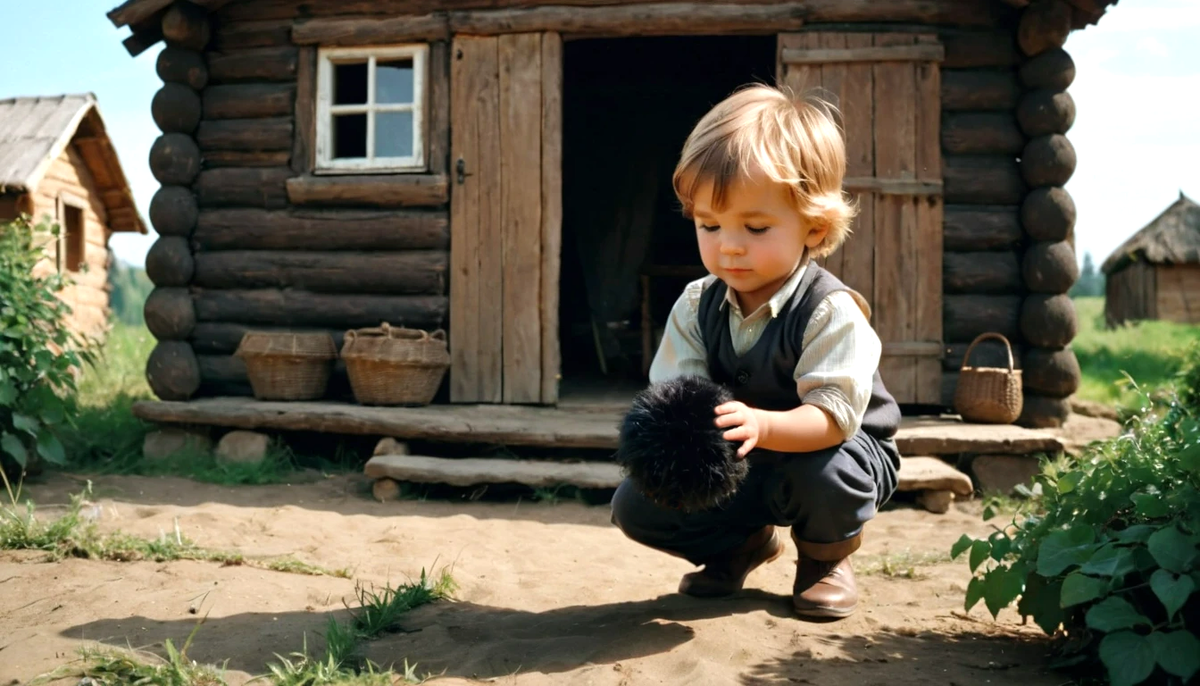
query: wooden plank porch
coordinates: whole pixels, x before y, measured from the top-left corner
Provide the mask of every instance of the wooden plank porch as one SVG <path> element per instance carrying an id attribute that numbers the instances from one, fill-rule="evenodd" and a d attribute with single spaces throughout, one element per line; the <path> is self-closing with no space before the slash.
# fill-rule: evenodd
<path id="1" fill-rule="evenodd" d="M 550 448 L 616 449 L 619 423 L 625 409 L 619 405 L 562 405 L 555 407 L 500 405 L 435 405 L 420 407 L 371 407 L 342 402 L 270 402 L 240 397 L 219 397 L 182 402 L 146 401 L 134 404 L 133 411 L 139 418 L 157 423 L 203 425 L 252 430 L 313 431 L 340 434 L 388 436 L 403 440 L 422 440 L 483 443 Z M 1058 431 L 1047 429 L 1029 429 L 1008 425 L 981 425 L 965 423 L 953 416 L 905 417 L 896 440 L 903 455 L 1007 454 L 1012 455 L 1053 454 L 1070 447 Z"/>

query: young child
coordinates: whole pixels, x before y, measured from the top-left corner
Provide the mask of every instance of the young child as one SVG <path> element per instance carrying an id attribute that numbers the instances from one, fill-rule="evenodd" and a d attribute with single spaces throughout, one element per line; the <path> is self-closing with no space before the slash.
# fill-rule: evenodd
<path id="1" fill-rule="evenodd" d="M 793 595 L 795 612 L 804 617 L 846 617 L 856 610 L 858 595 L 848 556 L 861 545 L 863 526 L 896 489 L 899 454 L 892 439 L 899 425 L 900 411 L 879 378 L 881 343 L 870 325 L 867 301 L 813 261 L 834 252 L 846 238 L 853 211 L 841 190 L 846 164 L 844 142 L 828 105 L 816 99 L 796 101 L 777 89 L 762 85 L 744 88 L 721 102 L 700 120 L 685 144 L 672 181 L 686 216 L 694 220 L 701 258 L 710 275 L 689 284 L 672 309 L 666 331 L 650 370 L 651 383 L 682 375 L 698 375 L 728 386 L 736 400 L 716 407 L 714 421 L 727 440 L 739 442 L 738 457 L 749 460 L 750 472 L 732 499 L 718 507 L 692 513 L 660 507 L 638 492 L 628 479 L 617 489 L 612 502 L 612 520 L 630 539 L 704 566 L 682 578 L 680 592 L 701 597 L 723 596 L 740 590 L 748 573 L 785 552 L 774 527 L 788 526 L 799 552 Z"/>

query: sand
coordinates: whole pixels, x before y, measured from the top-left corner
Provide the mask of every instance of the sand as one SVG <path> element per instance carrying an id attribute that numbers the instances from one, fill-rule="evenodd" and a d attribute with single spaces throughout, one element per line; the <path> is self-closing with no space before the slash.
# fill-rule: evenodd
<path id="1" fill-rule="evenodd" d="M 365 584 L 399 583 L 448 564 L 459 587 L 454 600 L 423 607 L 407 615 L 400 630 L 369 643 L 364 655 L 380 664 L 418 662 L 418 673 L 434 673 L 438 684 L 900 684 L 1061 684 L 1064 679 L 1045 668 L 1048 642 L 1038 629 L 1006 609 L 995 622 L 982 604 L 965 614 L 961 607 L 969 575 L 964 560 L 918 566 L 919 579 L 860 574 L 861 609 L 850 619 L 825 623 L 801 621 L 789 614 L 794 551 L 749 576 L 745 592 L 731 598 L 699 601 L 674 592 L 688 563 L 633 544 L 608 522 L 608 507 L 574 503 L 399 501 L 380 503 L 369 499 L 369 484 L 360 476 L 335 476 L 292 485 L 223 487 L 170 478 L 104 477 L 93 480 L 100 527 L 153 537 L 176 526 L 197 544 L 257 557 L 289 554 L 327 568 L 351 567 L 354 578 Z M 197 661 L 226 664 L 231 685 L 264 673 L 275 655 L 301 650 L 306 635 L 314 647 L 330 613 L 344 619 L 343 601 L 353 601 L 355 581 L 201 562 L 103 562 L 74 559 L 45 564 L 35 552 L 0 552 L 0 684 L 22 682 L 71 661 L 83 645 L 133 646 L 161 654 L 165 638 L 180 646 L 201 616 L 208 615 L 188 655 Z M 863 549 L 854 557 L 860 571 L 901 552 L 944 554 L 962 533 L 985 534 L 992 528 L 979 517 L 979 503 L 961 503 L 942 516 L 903 506 L 883 512 L 869 527 Z M 37 503 L 63 505 L 84 480 L 59 473 L 28 489 Z"/>

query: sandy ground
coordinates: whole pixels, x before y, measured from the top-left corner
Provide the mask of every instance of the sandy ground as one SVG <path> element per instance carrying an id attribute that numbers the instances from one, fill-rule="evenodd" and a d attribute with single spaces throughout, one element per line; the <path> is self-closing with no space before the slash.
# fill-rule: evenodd
<path id="1" fill-rule="evenodd" d="M 429 605 L 408 615 L 401 630 L 369 643 L 364 654 L 380 664 L 418 661 L 418 672 L 439 674 L 435 683 L 568 684 L 995 684 L 1052 685 L 1065 680 L 1044 667 L 1047 644 L 1039 631 L 1007 609 L 995 623 L 981 604 L 967 615 L 960 609 L 969 575 L 963 561 L 919 567 L 920 579 L 860 576 L 861 610 L 850 619 L 829 623 L 802 622 L 789 614 L 794 552 L 751 575 L 744 593 L 728 599 L 700 601 L 674 593 L 679 577 L 691 568 L 686 562 L 635 545 L 609 524 L 607 507 L 576 504 L 419 501 L 373 502 L 361 477 L 341 476 L 291 486 L 219 487 L 178 479 L 107 477 L 94 480 L 102 528 L 153 537 L 178 527 L 197 544 L 258 556 L 291 555 L 328 568 L 350 567 L 362 583 L 402 583 L 430 567 L 450 564 L 460 588 L 454 601 Z M 200 562 L 124 563 L 77 560 L 43 563 L 35 553 L 0 553 L 0 684 L 22 682 L 72 660 L 82 645 L 133 646 L 161 653 L 165 638 L 180 646 L 200 616 L 209 614 L 189 654 L 200 662 L 227 663 L 229 683 L 242 683 L 280 655 L 300 650 L 306 634 L 312 647 L 330 612 L 344 618 L 343 600 L 353 600 L 354 581 Z M 883 512 L 869 527 L 865 545 L 855 557 L 860 568 L 900 552 L 946 551 L 962 532 L 987 533 L 976 503 L 966 503 L 941 516 L 902 506 Z M 39 504 L 64 504 L 83 480 L 56 474 L 29 490 Z"/>

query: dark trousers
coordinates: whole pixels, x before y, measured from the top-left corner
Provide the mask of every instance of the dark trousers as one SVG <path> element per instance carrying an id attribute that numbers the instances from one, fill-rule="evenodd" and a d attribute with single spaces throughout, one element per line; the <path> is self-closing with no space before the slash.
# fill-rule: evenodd
<path id="1" fill-rule="evenodd" d="M 746 479 L 732 498 L 718 508 L 695 512 L 684 512 L 660 507 L 640 494 L 628 478 L 618 488 L 612 500 L 612 521 L 631 539 L 645 545 L 679 555 L 698 565 L 743 543 L 752 534 L 767 525 L 790 526 L 797 540 L 814 543 L 837 543 L 856 536 L 894 492 L 898 483 L 899 454 L 893 441 L 879 441 L 861 432 L 839 446 L 816 452 L 794 454 L 755 450 L 747 458 L 752 463 Z"/>

